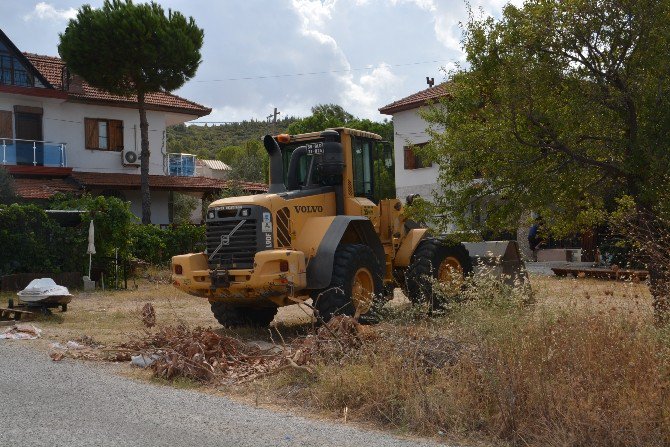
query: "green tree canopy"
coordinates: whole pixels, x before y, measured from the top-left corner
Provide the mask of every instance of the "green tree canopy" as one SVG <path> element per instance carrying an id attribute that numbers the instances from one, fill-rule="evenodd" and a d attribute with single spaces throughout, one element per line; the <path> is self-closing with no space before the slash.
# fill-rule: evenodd
<path id="1" fill-rule="evenodd" d="M 440 181 L 444 193 L 438 202 L 442 212 L 463 218 L 473 206 L 487 205 L 488 224 L 494 228 L 515 227 L 523 210 L 539 211 L 552 230 L 562 233 L 603 223 L 624 198 L 631 198 L 636 212 L 656 216 L 664 212 L 670 167 L 670 28 L 670 2 L 657 0 L 527 0 L 522 7 L 505 6 L 501 20 L 471 18 L 465 28 L 463 40 L 469 66 L 452 74 L 450 82 L 450 98 L 424 115 L 433 126 L 433 144 L 428 153 L 441 165 Z M 652 283 L 667 274 L 653 270 Z"/>
<path id="2" fill-rule="evenodd" d="M 287 127 L 290 134 L 299 134 L 323 130 L 327 128 L 346 126 L 354 120 L 354 116 L 344 110 L 341 106 L 334 104 L 320 104 L 312 107 L 311 111 L 312 115 L 298 120 Z"/>
<path id="3" fill-rule="evenodd" d="M 292 122 L 287 128 L 287 132 L 291 134 L 296 134 L 321 131 L 328 128 L 345 127 L 376 133 L 380 135 L 387 141 L 393 141 L 393 125 L 391 121 L 385 119 L 381 122 L 377 122 L 366 119 L 359 119 L 343 109 L 341 106 L 333 104 L 319 104 L 311 108 L 312 115 Z"/>
<path id="4" fill-rule="evenodd" d="M 142 196 L 142 223 L 151 223 L 150 200 L 148 174 L 150 153 L 145 99 L 147 93 L 163 91 L 169 92 L 178 88 L 194 76 L 201 61 L 200 49 L 203 43 L 204 31 L 196 26 L 193 18 L 186 18 L 180 13 L 169 10 L 167 16 L 161 6 L 155 3 L 135 4 L 130 0 L 106 0 L 100 9 L 94 9 L 89 5 L 82 6 L 75 19 L 70 20 L 65 32 L 60 35 L 59 53 L 71 71 L 81 76 L 92 86 L 114 94 L 137 97 L 140 116 Z"/>

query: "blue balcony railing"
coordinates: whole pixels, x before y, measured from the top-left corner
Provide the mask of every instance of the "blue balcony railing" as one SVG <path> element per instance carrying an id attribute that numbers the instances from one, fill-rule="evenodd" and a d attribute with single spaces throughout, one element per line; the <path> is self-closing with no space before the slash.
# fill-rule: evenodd
<path id="1" fill-rule="evenodd" d="M 191 154 L 173 153 L 168 154 L 168 175 L 173 176 L 195 176 L 196 156 Z"/>
<path id="2" fill-rule="evenodd" d="M 6 139 L 0 138 L 0 162 L 4 165 L 20 165 L 54 167 L 67 167 L 66 143 L 57 143 L 45 141 L 14 139 Z"/>

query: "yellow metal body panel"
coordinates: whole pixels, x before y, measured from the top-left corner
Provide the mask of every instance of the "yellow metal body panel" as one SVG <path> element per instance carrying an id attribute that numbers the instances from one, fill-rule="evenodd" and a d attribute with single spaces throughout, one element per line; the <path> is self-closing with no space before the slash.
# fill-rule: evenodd
<path id="1" fill-rule="evenodd" d="M 238 302 L 248 304 L 259 303 L 267 299 L 273 301 L 280 306 L 294 303 L 288 297 L 294 297 L 306 288 L 306 273 L 305 254 L 299 251 L 278 249 L 258 252 L 254 258 L 254 269 L 237 269 L 229 270 L 228 274 L 231 280 L 229 288 L 222 288 L 212 289 L 206 254 L 202 253 L 175 256 L 172 261 L 172 277 L 173 285 L 192 295 L 207 298 L 210 302 L 217 301 Z M 288 267 L 286 271 L 281 270 L 281 261 L 287 261 Z M 181 266 L 181 273 L 176 273 L 177 266 Z"/>
<path id="2" fill-rule="evenodd" d="M 426 235 L 428 229 L 423 228 L 419 229 L 413 229 L 409 231 L 407 235 L 402 241 L 395 257 L 394 265 L 398 267 L 407 267 L 411 261 L 411 257 L 419 243 Z"/>

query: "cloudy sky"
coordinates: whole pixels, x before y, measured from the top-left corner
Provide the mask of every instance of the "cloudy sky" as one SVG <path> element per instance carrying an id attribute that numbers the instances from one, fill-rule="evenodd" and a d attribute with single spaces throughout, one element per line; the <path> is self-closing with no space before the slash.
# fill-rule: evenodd
<path id="1" fill-rule="evenodd" d="M 206 121 L 239 121 L 247 119 L 264 119 L 276 106 L 283 116 L 306 116 L 313 105 L 321 103 L 338 103 L 356 116 L 379 120 L 384 118 L 376 109 L 426 87 L 426 76 L 434 77 L 437 83 L 445 78 L 443 69 L 449 69 L 462 60 L 459 22 L 467 20 L 466 0 L 159 0 L 163 6 L 193 17 L 206 34 L 202 53 L 203 60 L 196 77 L 175 93 L 213 108 Z M 22 51 L 57 56 L 58 34 L 64 30 L 68 19 L 74 17 L 83 0 L 18 1 L 0 0 L 1 28 Z M 506 0 L 470 0 L 471 7 L 498 17 Z M 89 2 L 94 8 L 102 4 L 102 0 Z"/>

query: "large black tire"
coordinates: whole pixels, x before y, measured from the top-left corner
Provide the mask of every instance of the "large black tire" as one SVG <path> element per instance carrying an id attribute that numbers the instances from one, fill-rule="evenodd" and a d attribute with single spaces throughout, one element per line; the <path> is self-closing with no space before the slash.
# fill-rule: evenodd
<path id="1" fill-rule="evenodd" d="M 367 269 L 371 275 L 373 289 L 371 308 L 360 316 L 362 321 L 369 322 L 374 322 L 378 311 L 384 303 L 383 294 L 383 269 L 371 248 L 361 244 L 342 244 L 337 249 L 334 257 L 333 270 L 330 285 L 325 289 L 312 292 L 313 305 L 318 314 L 317 318 L 324 323 L 329 321 L 334 315 L 343 315 L 352 316 L 356 315 L 356 307 L 352 298 L 355 275 L 362 269 Z"/>
<path id="2" fill-rule="evenodd" d="M 405 273 L 405 292 L 412 303 L 430 303 L 433 309 L 439 308 L 440 302 L 433 290 L 433 283 L 430 279 L 438 280 L 441 265 L 447 261 L 452 262 L 457 261 L 463 279 L 472 273 L 472 263 L 466 248 L 460 243 L 452 244 L 433 238 L 429 238 L 420 242 L 412 256 L 410 264 Z M 456 286 L 460 287 L 457 282 Z"/>
<path id="3" fill-rule="evenodd" d="M 277 307 L 270 307 L 258 308 L 242 307 L 220 302 L 214 302 L 210 304 L 212 312 L 217 320 L 222 326 L 229 327 L 249 326 L 260 327 L 266 327 L 272 322 L 278 310 Z"/>

